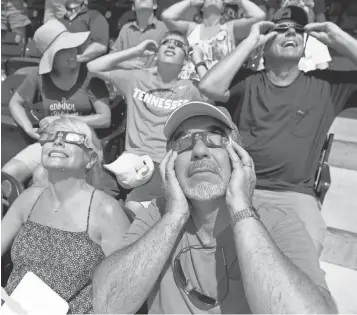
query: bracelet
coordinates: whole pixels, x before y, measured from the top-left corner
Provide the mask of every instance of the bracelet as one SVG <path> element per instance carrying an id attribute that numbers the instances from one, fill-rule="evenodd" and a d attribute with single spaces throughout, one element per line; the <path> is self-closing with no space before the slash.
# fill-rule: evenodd
<path id="1" fill-rule="evenodd" d="M 202 66 L 206 66 L 205 67 L 207 70 L 207 66 L 205 62 L 203 61 L 201 61 L 196 64 L 195 65 L 195 69 L 197 73 L 198 71 L 197 72 L 198 67 Z"/>

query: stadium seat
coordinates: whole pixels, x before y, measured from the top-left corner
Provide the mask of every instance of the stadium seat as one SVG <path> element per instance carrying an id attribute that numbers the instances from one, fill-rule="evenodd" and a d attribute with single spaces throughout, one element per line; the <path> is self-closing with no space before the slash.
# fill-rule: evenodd
<path id="1" fill-rule="evenodd" d="M 25 57 L 31 58 L 35 58 L 39 61 L 41 57 L 41 53 L 37 48 L 35 43 L 33 39 L 31 39 L 33 38 L 29 39 L 26 45 L 25 50 Z"/>
<path id="2" fill-rule="evenodd" d="M 15 200 L 24 190 L 24 188 L 22 184 L 18 182 L 15 178 L 5 172 L 1 172 L 1 188 L 2 200 L 1 219 L 2 219 L 12 204 Z M 9 277 L 13 267 L 11 259 L 11 253 L 9 249 L 2 257 L 1 262 L 1 284 L 3 288 L 5 286 Z"/>
<path id="3" fill-rule="evenodd" d="M 13 57 L 22 57 L 24 54 L 25 43 L 24 40 L 20 34 L 13 32 L 5 32 L 1 39 L 1 55 L 2 59 L 7 59 Z"/>
<path id="4" fill-rule="evenodd" d="M 14 201 L 24 190 L 24 189 L 23 185 L 10 175 L 4 172 L 1 172 L 1 179 L 2 201 L 2 212 L 1 217 L 3 218 L 7 211 Z"/>

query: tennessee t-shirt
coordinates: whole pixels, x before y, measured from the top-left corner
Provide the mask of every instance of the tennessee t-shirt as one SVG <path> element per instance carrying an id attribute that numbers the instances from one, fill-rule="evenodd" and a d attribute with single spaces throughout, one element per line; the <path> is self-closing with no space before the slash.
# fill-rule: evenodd
<path id="1" fill-rule="evenodd" d="M 332 122 L 343 109 L 349 106 L 357 106 L 357 71 L 349 71 L 345 72 L 326 70 L 321 70 L 305 73 L 301 72 L 294 82 L 288 86 L 282 87 L 274 85 L 269 79 L 265 71 L 255 72 L 245 70 L 238 73 L 232 82 L 230 89 L 230 100 L 225 104 L 220 104 L 229 110 L 234 121 L 237 125 L 247 149 L 254 161 L 257 178 L 257 188 L 278 191 L 294 191 L 314 195 L 313 184 L 322 148 Z"/>
<path id="2" fill-rule="evenodd" d="M 17 91 L 22 98 L 30 105 L 33 101 L 34 98 L 39 92 L 41 96 L 45 114 L 45 116 L 58 116 L 66 114 L 77 115 L 89 115 L 95 113 L 92 105 L 96 100 L 108 97 L 108 92 L 105 82 L 98 78 L 90 76 L 85 65 L 82 65 L 79 72 L 77 81 L 72 88 L 66 91 L 61 89 L 54 84 L 49 74 L 40 75 L 36 73 L 28 75 Z"/>
<path id="3" fill-rule="evenodd" d="M 150 314 L 201 314 L 205 313 L 218 314 L 244 314 L 251 313 L 245 294 L 242 277 L 235 247 L 232 228 L 228 225 L 226 229 L 218 235 L 215 243 L 209 244 L 214 248 L 208 249 L 192 249 L 185 252 L 179 257 L 185 278 L 191 280 L 189 289 L 195 287 L 197 291 L 223 302 L 218 306 L 208 311 L 196 308 L 191 302 L 184 291 L 177 286 L 174 279 L 174 260 L 182 249 L 195 245 L 202 245 L 199 236 L 191 218 L 189 218 L 173 250 L 152 291 L 148 295 L 148 308 Z M 317 285 L 328 290 L 325 280 L 325 273 L 320 269 L 318 255 L 310 237 L 303 224 L 295 213 L 285 213 L 277 208 L 260 208 L 258 211 L 262 222 L 279 249 Z M 123 248 L 132 244 L 145 235 L 148 230 L 155 228 L 155 225 L 165 213 L 165 199 L 161 197 L 152 202 L 149 207 L 139 212 L 126 234 L 118 247 Z M 228 268 L 228 276 L 226 275 L 223 258 L 222 247 Z M 227 296 L 223 299 L 227 291 L 227 281 L 229 281 L 229 288 Z"/>
<path id="4" fill-rule="evenodd" d="M 145 69 L 139 69 L 137 70 L 116 70 L 110 71 L 110 75 L 111 79 L 118 89 L 120 94 L 126 98 L 127 104 L 126 135 L 125 149 L 129 152 L 140 155 L 149 155 L 154 162 L 160 162 L 166 153 L 166 144 L 167 140 L 162 132 L 167 119 L 172 112 L 177 108 L 190 101 L 199 100 L 207 100 L 200 93 L 197 87 L 189 80 L 179 80 L 169 83 L 162 82 L 159 76 Z"/>

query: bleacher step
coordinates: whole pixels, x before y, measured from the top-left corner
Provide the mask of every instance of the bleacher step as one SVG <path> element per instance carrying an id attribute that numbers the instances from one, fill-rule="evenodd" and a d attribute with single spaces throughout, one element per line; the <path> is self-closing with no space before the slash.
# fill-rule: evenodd
<path id="1" fill-rule="evenodd" d="M 324 248 L 321 256 L 321 260 L 329 263 L 341 266 L 347 268 L 352 269 L 357 271 L 357 234 L 355 233 L 348 232 L 333 228 L 328 228 L 328 232 L 325 238 L 324 243 Z"/>
<path id="2" fill-rule="evenodd" d="M 348 231 L 353 233 L 357 233 L 357 171 L 350 170 L 333 167 L 330 168 L 331 174 L 331 180 L 332 182 L 329 190 L 326 196 L 322 209 L 322 215 L 328 227 L 334 228 L 340 230 Z"/>
<path id="3" fill-rule="evenodd" d="M 331 166 L 345 169 L 357 171 L 357 143 L 353 142 L 343 141 L 339 140 L 335 140 L 332 144 L 331 152 L 327 163 Z M 357 129 L 356 132 L 357 134 Z"/>

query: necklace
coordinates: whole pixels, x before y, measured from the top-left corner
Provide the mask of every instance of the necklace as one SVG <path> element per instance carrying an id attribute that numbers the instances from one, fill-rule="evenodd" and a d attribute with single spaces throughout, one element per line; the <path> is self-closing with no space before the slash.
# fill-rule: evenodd
<path id="1" fill-rule="evenodd" d="M 57 207 L 54 206 L 55 202 L 55 201 L 51 193 L 50 194 L 53 204 L 54 212 L 57 213 L 59 209 L 63 208 L 68 202 L 70 200 L 74 197 L 76 193 L 80 192 L 82 189 L 81 184 L 80 184 L 75 187 L 79 187 L 79 189 L 74 189 L 69 195 L 63 203 L 58 205 Z"/>

